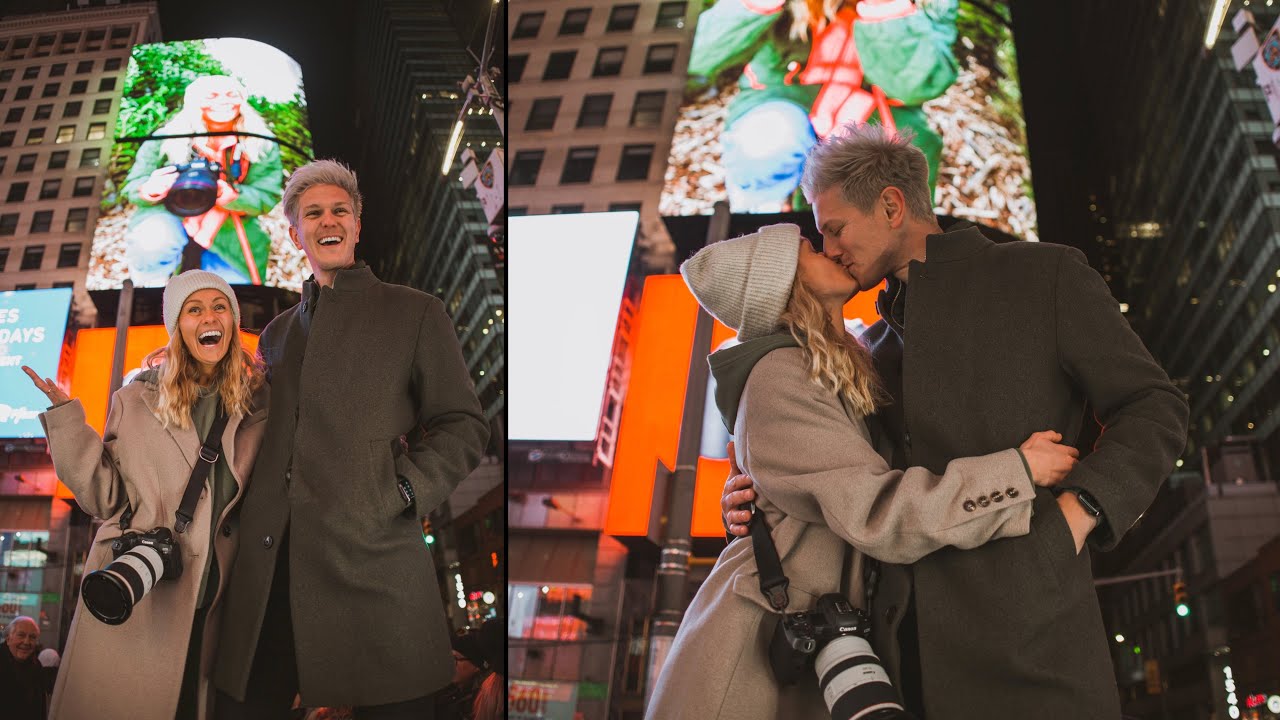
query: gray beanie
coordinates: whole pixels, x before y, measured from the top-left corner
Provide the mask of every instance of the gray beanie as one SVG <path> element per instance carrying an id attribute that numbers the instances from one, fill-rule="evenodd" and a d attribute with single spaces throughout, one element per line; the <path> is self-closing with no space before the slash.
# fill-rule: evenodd
<path id="1" fill-rule="evenodd" d="M 231 304 L 236 330 L 240 325 L 240 310 L 236 296 L 228 282 L 216 274 L 202 270 L 189 270 L 169 279 L 163 294 L 163 316 L 166 328 L 171 337 L 177 330 L 178 320 L 183 304 L 195 292 L 206 289 L 215 289 L 225 294 Z"/>
<path id="2" fill-rule="evenodd" d="M 793 224 L 778 224 L 762 227 L 755 233 L 715 243 L 702 249 L 681 265 L 680 271 L 695 298 L 708 312 L 727 326 L 737 331 L 739 340 L 746 341 L 767 335 L 776 329 L 787 304 L 797 269 L 799 254 L 800 228 Z"/>

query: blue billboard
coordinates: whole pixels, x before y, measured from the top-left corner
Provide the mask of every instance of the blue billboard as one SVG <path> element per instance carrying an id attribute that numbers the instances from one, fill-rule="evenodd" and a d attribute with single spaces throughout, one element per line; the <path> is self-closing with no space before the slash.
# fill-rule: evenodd
<path id="1" fill-rule="evenodd" d="M 37 415 L 48 407 L 48 400 L 21 370 L 21 365 L 29 366 L 43 378 L 56 379 L 72 296 L 71 288 L 0 292 L 0 438 L 41 438 L 45 436 Z"/>

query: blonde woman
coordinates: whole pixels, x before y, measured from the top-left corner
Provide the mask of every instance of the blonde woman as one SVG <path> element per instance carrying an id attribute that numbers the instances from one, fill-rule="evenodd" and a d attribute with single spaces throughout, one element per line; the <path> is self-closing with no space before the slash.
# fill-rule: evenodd
<path id="1" fill-rule="evenodd" d="M 125 251 L 131 277 L 138 286 L 162 286 L 182 262 L 189 239 L 199 250 L 200 268 L 211 271 L 232 283 L 261 285 L 266 275 L 271 239 L 256 220 L 280 202 L 284 180 L 279 147 L 268 124 L 249 104 L 245 87 L 230 76 L 203 76 L 192 81 L 185 90 L 182 108 L 163 126 L 153 133 L 157 137 L 142 144 L 123 186 L 124 195 L 137 207 L 129 219 Z M 190 216 L 175 215 L 165 205 L 181 169 L 193 161 L 218 164 L 216 204 L 205 212 Z"/>
<path id="2" fill-rule="evenodd" d="M 736 463 L 754 479 L 758 507 L 790 581 L 787 613 L 812 611 L 819 595 L 841 591 L 857 606 L 864 606 L 863 555 L 894 563 L 908 563 L 944 546 L 966 548 L 1029 532 L 1034 485 L 1051 486 L 1061 481 L 1076 463 L 1077 451 L 1056 443 L 1056 433 L 1036 433 L 1019 448 L 953 461 L 939 477 L 922 468 L 893 471 L 874 449 L 864 420 L 882 401 L 870 355 L 844 328 L 841 308 L 860 288 L 843 268 L 813 250 L 794 225 L 776 225 L 704 248 L 680 268 L 699 304 L 738 333 L 740 344 L 710 356 L 718 406 L 735 443 Z M 690 605 L 659 678 L 645 717 L 662 720 L 728 718 L 735 720 L 830 717 L 812 671 L 803 675 L 799 683 L 783 688 L 775 681 L 766 652 L 779 617 L 762 592 L 750 539 L 729 545 Z M 980 496 L 987 500 L 982 506 L 965 499 Z"/>
<path id="3" fill-rule="evenodd" d="M 102 438 L 86 423 L 84 407 L 48 379 L 41 380 L 30 368 L 23 368 L 52 404 L 41 416 L 57 476 L 72 490 L 81 509 L 105 521 L 95 537 L 83 569 L 86 576 L 113 563 L 112 543 L 124 535 L 168 528 L 176 542 L 183 569 L 173 577 L 166 573 L 146 592 L 125 603 L 125 619 L 113 616 L 109 625 L 87 609 L 83 593 L 78 603 L 53 695 L 51 719 L 127 720 L 209 717 L 208 677 L 217 633 L 219 605 L 239 540 L 237 510 L 261 443 L 267 404 L 267 388 L 257 359 L 242 347 L 239 335 L 239 307 L 231 287 L 217 275 L 195 269 L 171 279 L 164 292 L 163 311 L 170 342 L 144 359 L 145 370 L 114 395 Z M 203 444 L 211 445 L 222 444 L 207 474 L 188 527 L 178 532 L 176 516 Z M 226 426 L 218 439 L 206 438 L 223 412 Z M 138 579 L 149 569 L 138 567 Z"/>

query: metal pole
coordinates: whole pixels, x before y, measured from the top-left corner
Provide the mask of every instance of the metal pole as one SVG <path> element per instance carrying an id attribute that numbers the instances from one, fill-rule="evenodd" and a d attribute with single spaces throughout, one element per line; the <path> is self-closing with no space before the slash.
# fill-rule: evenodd
<path id="1" fill-rule="evenodd" d="M 123 379 L 127 334 L 131 321 L 134 285 L 131 279 L 124 279 L 118 301 L 116 324 L 116 333 L 110 381 L 109 406 L 114 401 L 115 393 L 121 388 Z"/>
<path id="2" fill-rule="evenodd" d="M 1159 571 L 1095 579 L 1094 584 L 1098 586 L 1108 585 L 1159 577 L 1174 576 L 1182 576 L 1182 569 L 1180 566 L 1169 570 Z"/>
<path id="3" fill-rule="evenodd" d="M 690 361 L 675 470 L 670 474 L 665 539 L 656 576 L 655 603 L 649 651 L 649 663 L 646 687 L 646 705 L 651 695 L 684 613 L 691 542 L 690 535 L 695 484 L 709 371 L 707 361 L 714 324 L 710 315 L 699 307 Z M 727 202 L 721 201 L 715 204 L 705 245 L 726 239 L 729 223 L 729 208 Z"/>

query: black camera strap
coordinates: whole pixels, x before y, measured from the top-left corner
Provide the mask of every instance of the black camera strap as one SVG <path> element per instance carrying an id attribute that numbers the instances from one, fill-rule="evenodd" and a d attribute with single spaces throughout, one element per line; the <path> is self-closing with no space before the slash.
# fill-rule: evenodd
<path id="1" fill-rule="evenodd" d="M 222 435 L 228 419 L 224 409 L 220 405 L 219 412 L 199 450 L 197 460 L 193 467 L 191 476 L 176 514 L 175 531 L 183 534 L 194 517 L 195 508 L 205 481 L 214 463 L 220 458 Z"/>
<path id="2" fill-rule="evenodd" d="M 749 505 L 752 515 L 749 528 L 758 572 L 761 591 L 774 609 L 782 612 L 789 604 L 788 586 L 789 581 L 782 568 L 781 561 L 762 512 L 753 503 Z M 853 547 L 845 542 L 842 564 L 840 586 L 834 591 L 841 594 L 849 585 Z M 857 571 L 864 572 L 863 568 L 859 566 Z"/>
<path id="3" fill-rule="evenodd" d="M 783 571 L 776 547 L 772 539 L 770 530 L 764 520 L 764 514 L 753 503 L 749 506 L 752 514 L 749 524 L 753 550 L 758 571 L 761 590 L 772 607 L 781 613 L 789 603 L 789 597 L 787 591 L 789 581 Z"/>

